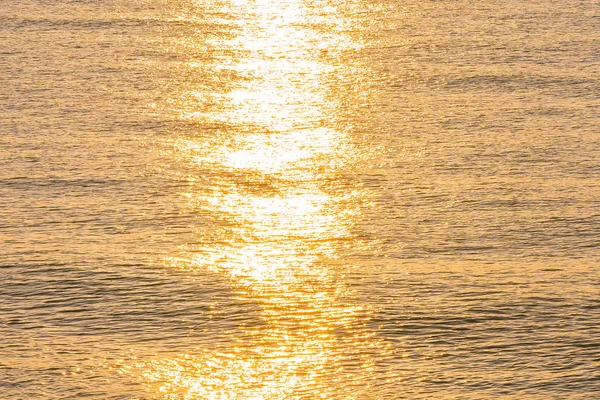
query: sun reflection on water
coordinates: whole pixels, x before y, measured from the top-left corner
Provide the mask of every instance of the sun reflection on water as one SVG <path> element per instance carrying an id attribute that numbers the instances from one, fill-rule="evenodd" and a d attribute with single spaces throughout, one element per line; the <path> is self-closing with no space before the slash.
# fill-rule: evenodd
<path id="1" fill-rule="evenodd" d="M 240 324 L 240 334 L 225 345 L 195 349 L 180 355 L 138 363 L 141 377 L 157 395 L 213 399 L 357 398 L 368 389 L 368 375 L 374 373 L 373 353 L 382 351 L 381 345 L 366 326 L 370 312 L 369 307 L 359 302 L 344 275 L 352 268 L 342 262 L 343 250 L 352 236 L 352 224 L 360 215 L 360 206 L 367 194 L 360 188 L 350 188 L 340 183 L 338 177 L 354 167 L 360 156 L 349 140 L 348 128 L 337 114 L 338 105 L 330 75 L 340 67 L 320 56 L 323 50 L 339 51 L 360 45 L 343 34 L 343 21 L 334 8 L 319 7 L 318 13 L 301 0 L 290 0 L 282 2 L 252 1 L 231 1 L 223 5 L 222 14 L 232 17 L 226 21 L 238 32 L 236 36 L 213 41 L 212 46 L 230 50 L 233 56 L 224 58 L 214 72 L 225 68 L 241 78 L 229 83 L 225 92 L 206 93 L 201 86 L 188 88 L 192 96 L 213 105 L 200 111 L 184 105 L 179 106 L 181 119 L 194 121 L 200 126 L 219 126 L 211 139 L 179 139 L 173 145 L 178 162 L 188 162 L 210 172 L 210 185 L 194 186 L 185 195 L 193 208 L 223 223 L 212 235 L 200 236 L 191 256 L 184 258 L 184 267 L 192 272 L 211 271 L 226 280 L 237 298 L 256 305 L 260 324 Z M 328 24 L 328 30 L 315 28 L 315 24 Z M 172 266 L 181 265 L 181 256 Z"/>

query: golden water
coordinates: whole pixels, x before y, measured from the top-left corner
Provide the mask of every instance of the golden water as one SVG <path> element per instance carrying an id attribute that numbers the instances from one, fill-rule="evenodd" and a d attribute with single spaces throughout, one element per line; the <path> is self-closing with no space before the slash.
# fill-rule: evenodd
<path id="1" fill-rule="evenodd" d="M 599 346 L 599 160 L 598 7 L 589 3 L 561 2 L 549 4 L 389 1 L 175 1 L 43 2 L 1 3 L 0 150 L 0 388 L 7 399 L 497 399 L 593 399 L 598 390 Z"/>

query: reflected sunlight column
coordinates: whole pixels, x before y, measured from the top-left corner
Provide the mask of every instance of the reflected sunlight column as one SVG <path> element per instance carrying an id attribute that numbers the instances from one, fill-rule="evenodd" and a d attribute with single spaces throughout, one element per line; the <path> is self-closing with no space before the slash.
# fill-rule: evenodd
<path id="1" fill-rule="evenodd" d="M 357 302 L 344 275 L 346 268 L 341 257 L 345 248 L 360 245 L 350 231 L 368 194 L 348 180 L 364 155 L 352 144 L 349 126 L 340 115 L 340 88 L 346 80 L 360 85 L 360 68 L 343 63 L 338 55 L 360 45 L 344 32 L 351 31 L 341 12 L 327 2 L 288 0 L 282 2 L 262 1 L 234 1 L 215 3 L 221 23 L 228 25 L 235 34 L 218 36 L 209 44 L 218 55 L 207 82 L 189 90 L 206 104 L 200 111 L 180 104 L 181 118 L 210 128 L 204 137 L 176 141 L 180 162 L 192 162 L 211 179 L 199 180 L 186 195 L 195 209 L 212 217 L 211 233 L 200 234 L 186 265 L 193 272 L 211 271 L 226 279 L 237 297 L 258 306 L 260 325 L 242 327 L 243 337 L 232 339 L 228 346 L 217 349 L 195 349 L 184 355 L 143 363 L 141 375 L 163 394 L 178 394 L 188 398 L 233 399 L 251 398 L 266 399 L 308 395 L 314 398 L 356 398 L 367 389 L 378 344 L 366 326 L 370 310 Z"/>

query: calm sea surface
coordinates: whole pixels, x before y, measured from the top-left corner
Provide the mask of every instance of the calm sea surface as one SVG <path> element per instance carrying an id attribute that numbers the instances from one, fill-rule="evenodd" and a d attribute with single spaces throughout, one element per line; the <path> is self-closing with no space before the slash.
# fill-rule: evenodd
<path id="1" fill-rule="evenodd" d="M 600 399 L 600 6 L 596 1 L 548 1 L 246 0 L 0 0 L 0 399 L 263 399 Z"/>

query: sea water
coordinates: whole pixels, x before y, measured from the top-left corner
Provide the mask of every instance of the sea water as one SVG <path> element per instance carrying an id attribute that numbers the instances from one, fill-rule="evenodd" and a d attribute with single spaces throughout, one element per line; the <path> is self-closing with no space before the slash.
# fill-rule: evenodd
<path id="1" fill-rule="evenodd" d="M 592 1 L 525 2 L 305 0 L 139 0 L 79 1 L 0 1 L 0 399 L 594 399 L 600 397 L 600 7 Z"/>

